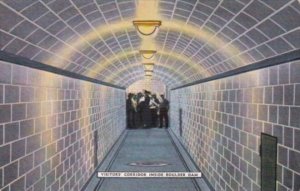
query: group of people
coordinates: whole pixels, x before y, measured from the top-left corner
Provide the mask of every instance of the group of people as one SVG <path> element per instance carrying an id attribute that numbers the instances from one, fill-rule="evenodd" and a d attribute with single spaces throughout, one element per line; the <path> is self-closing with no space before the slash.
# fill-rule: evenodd
<path id="1" fill-rule="evenodd" d="M 160 126 L 158 127 L 163 128 L 163 123 L 165 123 L 165 127 L 168 128 L 169 119 L 168 118 L 169 102 L 164 95 L 157 96 L 148 91 L 144 90 L 144 93 L 140 92 L 136 94 L 129 93 L 126 101 L 127 123 L 127 127 L 131 129 L 140 128 L 147 128 Z"/>

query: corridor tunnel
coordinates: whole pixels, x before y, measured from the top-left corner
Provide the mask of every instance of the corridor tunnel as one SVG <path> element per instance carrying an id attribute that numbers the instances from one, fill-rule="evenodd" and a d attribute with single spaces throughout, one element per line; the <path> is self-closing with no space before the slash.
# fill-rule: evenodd
<path id="1" fill-rule="evenodd" d="M 120 190 L 159 190 L 274 191 L 300 191 L 300 0 L 13 0 L 0 0 L 0 191 L 19 191 Z M 138 92 L 147 89 L 160 94 L 165 94 L 170 103 L 168 129 L 153 128 L 129 130 L 126 123 L 126 97 L 128 92 Z M 202 172 L 202 178 L 100 178 L 96 177 L 97 171 Z M 167 163 L 161 166 L 131 166 L 142 161 Z"/>

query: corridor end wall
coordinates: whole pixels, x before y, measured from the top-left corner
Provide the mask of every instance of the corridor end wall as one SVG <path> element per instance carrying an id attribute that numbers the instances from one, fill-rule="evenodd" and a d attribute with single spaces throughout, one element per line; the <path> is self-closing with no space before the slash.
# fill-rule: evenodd
<path id="1" fill-rule="evenodd" d="M 110 149 L 125 128 L 125 90 L 110 87 L 34 69 L 0 61 L 0 190 L 44 190 L 80 190 L 95 170 L 94 157 L 94 132 L 98 130 L 98 161 L 100 162 Z"/>
<path id="2" fill-rule="evenodd" d="M 172 130 L 176 133 L 214 189 L 218 191 L 224 190 L 243 191 L 260 191 L 260 158 L 259 154 L 260 136 L 262 132 L 278 137 L 277 176 L 277 186 L 279 191 L 296 190 L 300 190 L 300 61 L 291 63 L 287 63 L 216 80 L 203 83 L 171 91 L 171 109 L 170 113 Z M 180 136 L 179 123 L 179 109 L 182 108 L 182 136 Z"/>

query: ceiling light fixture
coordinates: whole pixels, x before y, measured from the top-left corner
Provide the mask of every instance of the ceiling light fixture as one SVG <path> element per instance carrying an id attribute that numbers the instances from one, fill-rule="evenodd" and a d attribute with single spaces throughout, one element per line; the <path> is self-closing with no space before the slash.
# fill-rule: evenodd
<path id="1" fill-rule="evenodd" d="M 152 77 L 153 71 L 145 71 L 145 75 L 148 76 L 146 75 L 151 75 Z"/>
<path id="2" fill-rule="evenodd" d="M 145 75 L 145 79 L 149 81 L 153 80 L 152 79 L 152 75 Z"/>
<path id="3" fill-rule="evenodd" d="M 149 36 L 153 34 L 158 31 L 159 26 L 161 25 L 161 21 L 157 20 L 135 20 L 134 22 L 133 20 L 133 25 L 135 26 L 137 30 L 140 34 L 145 36 Z"/>
<path id="4" fill-rule="evenodd" d="M 154 63 L 143 63 L 145 70 L 149 70 L 153 71 L 154 67 Z"/>
<path id="5" fill-rule="evenodd" d="M 154 54 L 158 51 L 154 50 L 140 50 L 140 54 L 146 59 L 150 59 L 153 58 Z"/>

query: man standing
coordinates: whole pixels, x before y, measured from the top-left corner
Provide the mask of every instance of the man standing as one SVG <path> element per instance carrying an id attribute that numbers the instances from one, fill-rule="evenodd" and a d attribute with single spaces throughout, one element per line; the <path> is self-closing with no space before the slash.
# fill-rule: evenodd
<path id="1" fill-rule="evenodd" d="M 162 99 L 162 100 L 159 106 L 159 112 L 160 124 L 160 128 L 164 127 L 163 126 L 163 121 L 165 121 L 166 128 L 168 128 L 168 115 L 169 105 L 169 101 L 166 99 L 165 99 L 164 95 L 160 95 Z"/>
<path id="2" fill-rule="evenodd" d="M 150 100 L 150 104 L 151 118 L 151 126 L 153 127 L 157 127 L 157 120 L 158 122 L 157 117 L 158 117 L 157 114 L 159 105 L 159 101 L 156 96 L 157 95 L 153 94 Z"/>
<path id="3" fill-rule="evenodd" d="M 143 114 L 144 104 L 145 98 L 144 96 L 140 91 L 137 95 L 137 113 L 138 125 L 139 123 L 138 128 L 143 128 L 144 124 Z"/>
<path id="4" fill-rule="evenodd" d="M 144 90 L 144 95 L 145 99 L 144 104 L 143 114 L 144 124 L 144 128 L 149 128 L 151 125 L 151 115 L 149 105 L 150 107 L 150 94 L 152 93 L 146 90 Z"/>
<path id="5" fill-rule="evenodd" d="M 128 95 L 128 99 L 126 101 L 126 105 L 127 121 L 127 128 L 132 129 L 130 128 L 135 128 L 135 110 L 133 106 L 132 99 L 134 95 L 135 94 L 129 93 Z"/>

